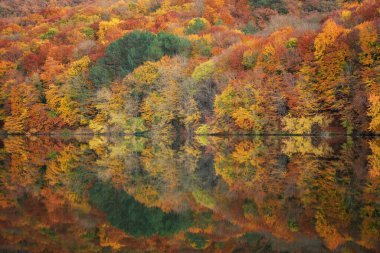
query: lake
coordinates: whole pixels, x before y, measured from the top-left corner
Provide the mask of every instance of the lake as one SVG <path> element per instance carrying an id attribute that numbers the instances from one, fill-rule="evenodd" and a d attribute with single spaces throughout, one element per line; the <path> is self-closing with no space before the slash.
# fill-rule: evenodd
<path id="1" fill-rule="evenodd" d="M 163 136 L 149 138 L 128 136 L 124 137 L 82 136 L 68 138 L 10 136 L 0 140 L 0 252 L 283 252 L 380 252 L 380 138 L 326 137 L 280 137 L 276 136 L 234 137 L 197 136 L 192 139 L 173 139 Z"/>

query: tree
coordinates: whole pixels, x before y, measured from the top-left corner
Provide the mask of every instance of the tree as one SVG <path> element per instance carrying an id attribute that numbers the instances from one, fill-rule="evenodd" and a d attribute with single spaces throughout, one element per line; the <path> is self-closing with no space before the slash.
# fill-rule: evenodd
<path id="1" fill-rule="evenodd" d="M 369 130 L 373 130 L 372 131 L 377 133 L 380 132 L 380 96 L 378 95 L 372 94 L 369 96 L 369 100 L 370 104 L 368 115 L 371 117 L 371 121 L 369 126 Z"/>
<path id="2" fill-rule="evenodd" d="M 206 79 L 209 79 L 215 70 L 215 63 L 212 59 L 208 61 L 201 64 L 195 68 L 192 74 L 192 78 L 196 80 L 197 81 L 202 81 Z"/>
<path id="3" fill-rule="evenodd" d="M 187 26 L 185 29 L 185 33 L 188 34 L 197 34 L 199 33 L 207 27 L 208 23 L 209 22 L 205 19 L 203 18 L 195 18 L 189 21 Z"/>
<path id="4" fill-rule="evenodd" d="M 152 86 L 153 86 L 155 81 L 160 77 L 159 68 L 159 62 L 155 62 L 147 61 L 142 65 L 136 68 L 132 73 L 133 80 L 130 81 L 132 82 L 136 82 L 133 84 L 139 87 L 136 87 L 136 92 L 137 90 L 140 92 L 144 92 Z"/>
<path id="5" fill-rule="evenodd" d="M 12 115 L 13 116 L 20 116 L 20 120 L 23 118 L 28 116 L 28 111 L 30 107 L 37 103 L 38 103 L 38 92 L 37 90 L 32 84 L 28 83 L 21 83 L 21 84 L 13 86 L 11 89 L 9 98 Z M 7 120 L 6 125 L 10 124 L 12 120 Z"/>
<path id="6" fill-rule="evenodd" d="M 252 21 L 249 21 L 242 30 L 245 34 L 255 34 L 253 33 L 257 32 L 257 28 L 256 27 Z"/>
<path id="7" fill-rule="evenodd" d="M 230 125 L 233 124 L 243 130 L 250 132 L 254 131 L 257 132 L 264 130 L 265 120 L 265 114 L 261 113 L 266 110 L 264 108 L 260 108 L 262 104 L 261 99 L 261 95 L 259 91 L 253 88 L 252 84 L 230 83 L 224 91 L 220 95 L 215 98 L 214 109 L 215 110 L 216 122 L 222 129 L 231 130 L 237 130 Z"/>
<path id="8" fill-rule="evenodd" d="M 31 133 L 34 134 L 40 132 L 47 132 L 56 127 L 62 126 L 62 122 L 50 113 L 46 105 L 41 103 L 39 93 L 35 86 L 30 83 L 22 83 L 12 87 L 9 95 L 9 99 L 11 114 L 7 117 L 5 119 L 4 129 L 10 133 L 17 134 Z"/>
<path id="9" fill-rule="evenodd" d="M 101 42 L 99 43 L 105 44 L 109 41 L 116 38 L 120 35 L 121 35 L 121 31 L 118 27 L 121 21 L 117 18 L 112 18 L 111 20 L 107 21 L 103 21 L 99 23 L 99 28 L 97 33 L 98 39 Z M 110 34 L 112 34 L 112 38 L 108 38 L 108 36 L 106 36 Z"/>
<path id="10" fill-rule="evenodd" d="M 277 10 L 279 13 L 284 14 L 288 13 L 288 11 L 283 0 L 251 0 L 250 3 L 254 8 L 268 8 Z"/>
<path id="11" fill-rule="evenodd" d="M 52 83 L 56 82 L 59 76 L 64 70 L 64 65 L 57 61 L 53 58 L 52 57 L 48 57 L 45 62 L 44 66 L 42 68 L 43 71 L 40 77 L 41 79 L 46 85 L 48 87 L 49 84 Z"/>
<path id="12" fill-rule="evenodd" d="M 189 132 L 193 131 L 201 117 L 195 97 L 194 98 L 195 92 L 193 86 L 193 82 L 184 76 L 183 76 L 186 66 L 186 64 L 181 63 L 181 58 L 177 58 L 168 61 L 162 60 L 159 69 L 160 77 L 157 81 L 155 91 L 149 94 L 143 101 L 141 109 L 142 116 L 148 123 L 152 130 L 158 131 L 162 131 L 162 133 L 173 133 L 174 131 L 179 132 L 183 127 Z"/>
<path id="13" fill-rule="evenodd" d="M 156 61 L 165 55 L 173 56 L 181 53 L 188 52 L 191 45 L 186 39 L 180 38 L 174 35 L 163 33 L 159 33 L 157 36 L 149 32 L 136 30 L 111 43 L 106 50 L 106 56 L 98 61 L 96 65 L 90 69 L 90 80 L 98 87 L 109 84 L 113 80 L 122 78 L 133 70 L 147 61 Z"/>
<path id="14" fill-rule="evenodd" d="M 95 101 L 96 103 L 95 108 L 97 109 L 97 113 L 94 119 L 90 120 L 89 125 L 90 129 L 91 129 L 96 133 L 105 133 L 110 132 L 110 113 L 111 107 L 110 103 L 111 97 L 111 91 L 107 88 L 105 87 L 103 88 L 97 92 L 97 96 Z"/>
<path id="15" fill-rule="evenodd" d="M 87 124 L 91 113 L 90 105 L 92 103 L 90 99 L 92 96 L 88 82 L 86 80 L 86 75 L 90 62 L 89 56 L 86 56 L 78 60 L 71 62 L 67 67 L 66 71 L 55 77 L 55 81 L 51 79 L 46 94 L 47 103 L 53 112 L 54 111 L 62 119 L 64 123 L 71 127 L 76 127 Z M 51 78 L 49 73 L 47 73 L 42 77 L 46 80 Z"/>

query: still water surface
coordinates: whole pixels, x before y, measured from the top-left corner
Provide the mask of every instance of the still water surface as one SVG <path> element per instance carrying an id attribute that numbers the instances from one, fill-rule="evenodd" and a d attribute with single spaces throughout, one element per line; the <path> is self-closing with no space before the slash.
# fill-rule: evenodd
<path id="1" fill-rule="evenodd" d="M 45 137 L 10 136 L 0 141 L 0 252 L 7 252 L 345 252 L 380 252 L 380 139 L 355 139 L 348 137 L 321 138 L 301 137 L 255 137 L 243 138 L 199 137 L 192 140 L 173 140 L 162 138 L 122 137 L 118 138 L 86 137 L 68 139 Z"/>

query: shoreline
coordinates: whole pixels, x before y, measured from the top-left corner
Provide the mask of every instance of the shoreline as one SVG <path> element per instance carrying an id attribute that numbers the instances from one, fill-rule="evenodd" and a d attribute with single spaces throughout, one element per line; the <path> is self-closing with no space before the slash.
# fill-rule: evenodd
<path id="1" fill-rule="evenodd" d="M 365 133 L 353 134 L 337 133 L 333 133 L 325 132 L 327 133 L 315 134 L 300 134 L 278 133 L 230 133 L 200 134 L 196 134 L 186 135 L 189 137 L 195 137 L 199 136 L 210 137 L 263 137 L 318 137 L 322 138 L 341 137 L 348 137 L 371 138 L 376 138 L 380 137 L 380 133 Z M 96 136 L 115 137 L 128 136 L 143 137 L 147 138 L 152 137 L 148 134 L 142 134 L 134 133 L 136 134 L 116 133 L 105 133 L 101 134 L 87 133 L 68 133 L 52 132 L 50 133 L 24 134 L 20 134 L 0 133 L 0 138 L 4 138 L 10 136 L 18 136 L 37 137 L 41 136 L 52 137 L 63 137 L 61 138 L 70 137 L 81 136 L 92 137 Z M 175 136 L 181 136 L 180 134 Z"/>

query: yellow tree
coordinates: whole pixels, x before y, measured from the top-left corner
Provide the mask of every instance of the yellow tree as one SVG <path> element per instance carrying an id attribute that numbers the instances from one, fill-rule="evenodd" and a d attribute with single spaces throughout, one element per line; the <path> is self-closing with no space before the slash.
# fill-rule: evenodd
<path id="1" fill-rule="evenodd" d="M 368 115 L 371 119 L 369 126 L 369 130 L 375 132 L 380 132 L 380 96 L 377 94 L 380 94 L 379 78 L 380 64 L 380 60 L 378 56 L 379 44 L 378 39 L 378 35 L 377 31 L 373 22 L 365 22 L 355 27 L 359 32 L 359 38 L 360 46 L 362 51 L 359 55 L 359 60 L 363 67 L 360 73 L 362 81 L 366 86 L 369 98 L 368 97 L 369 102 Z"/>
<path id="2" fill-rule="evenodd" d="M 348 45 L 338 38 L 340 38 L 345 35 L 348 31 L 336 24 L 333 20 L 329 19 L 324 25 L 322 32 L 318 34 L 314 42 L 315 51 L 314 54 L 316 61 L 316 75 L 317 81 L 315 89 L 320 92 L 319 103 L 320 110 L 331 110 L 336 104 L 340 109 L 345 105 L 347 101 L 341 101 L 336 96 L 337 93 L 347 96 L 350 87 L 344 84 L 346 83 L 342 74 L 346 60 L 350 55 Z"/>
<path id="3" fill-rule="evenodd" d="M 4 127 L 5 130 L 11 133 L 24 133 L 28 130 L 27 127 L 27 119 L 30 117 L 29 112 L 31 107 L 39 101 L 39 95 L 37 90 L 33 84 L 25 83 L 20 83 L 22 84 L 15 85 L 11 88 L 9 96 L 10 109 L 11 113 L 5 120 Z"/>
<path id="4" fill-rule="evenodd" d="M 371 121 L 368 129 L 378 133 L 380 132 L 380 95 L 371 94 L 369 97 L 369 99 L 370 105 L 368 114 L 371 118 Z"/>
<path id="5" fill-rule="evenodd" d="M 105 44 L 112 40 L 118 38 L 116 37 L 121 36 L 121 29 L 117 26 L 119 25 L 121 21 L 117 18 L 113 18 L 109 21 L 103 21 L 99 23 L 99 29 L 97 33 L 100 43 Z"/>

